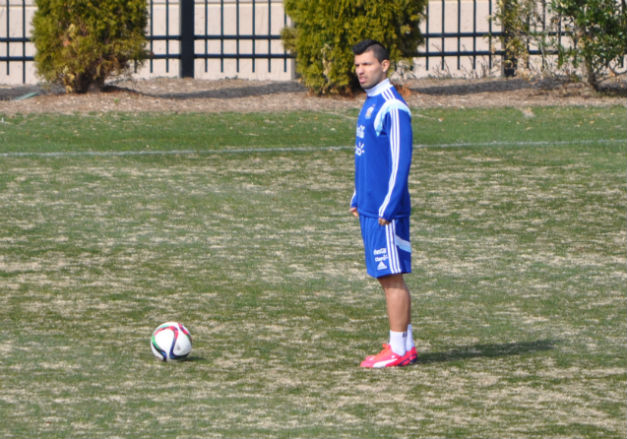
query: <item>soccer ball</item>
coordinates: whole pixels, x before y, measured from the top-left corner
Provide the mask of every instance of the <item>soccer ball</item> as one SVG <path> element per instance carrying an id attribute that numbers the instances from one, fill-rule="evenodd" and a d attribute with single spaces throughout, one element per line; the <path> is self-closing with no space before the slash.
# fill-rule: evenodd
<path id="1" fill-rule="evenodd" d="M 187 328 L 182 324 L 177 322 L 167 322 L 158 326 L 152 334 L 151 341 L 151 349 L 154 355 L 162 361 L 179 360 L 184 358 L 191 352 L 192 346 L 192 340 L 191 335 Z"/>

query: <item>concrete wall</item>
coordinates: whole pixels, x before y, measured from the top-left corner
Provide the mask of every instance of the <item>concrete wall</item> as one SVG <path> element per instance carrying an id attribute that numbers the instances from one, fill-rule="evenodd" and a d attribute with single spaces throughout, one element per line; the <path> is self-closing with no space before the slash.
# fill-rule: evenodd
<path id="1" fill-rule="evenodd" d="M 285 25 L 285 18 L 282 1 L 278 0 L 267 1 L 259 0 L 255 2 L 242 0 L 237 3 L 232 0 L 195 1 L 195 35 L 209 35 L 214 38 L 204 41 L 195 41 L 195 52 L 199 54 L 208 54 L 234 56 L 238 54 L 263 56 L 269 54 L 285 54 L 280 40 L 256 40 L 241 37 L 255 35 L 279 35 L 281 30 Z M 254 60 L 249 57 L 240 59 L 196 59 L 194 69 L 195 77 L 201 79 L 242 78 L 255 79 L 288 80 L 294 77 L 294 62 L 290 60 L 264 58 Z M 173 1 L 169 3 L 157 0 L 153 2 L 152 17 L 152 34 L 157 35 L 176 35 L 179 31 L 179 3 Z M 179 60 L 153 60 L 138 71 L 137 77 L 168 76 L 179 76 Z M 175 41 L 157 41 L 152 43 L 152 52 L 157 53 L 179 53 L 179 43 Z M 222 35 L 231 36 L 240 36 L 240 40 L 230 39 L 222 42 L 216 39 Z"/>
<path id="2" fill-rule="evenodd" d="M 501 29 L 495 25 L 490 26 L 489 16 L 494 13 L 495 1 L 483 0 L 448 0 L 446 1 L 431 1 L 428 5 L 426 12 L 430 19 L 421 21 L 420 29 L 423 35 L 489 32 L 497 32 Z M 418 76 L 455 77 L 470 77 L 485 76 L 489 74 L 500 74 L 500 57 L 490 56 L 476 56 L 468 54 L 459 56 L 439 56 L 421 57 L 415 59 L 415 71 Z M 500 49 L 498 38 L 489 39 L 484 37 L 439 37 L 426 39 L 423 46 L 419 48 L 420 52 L 436 53 L 489 51 Z"/>
<path id="3" fill-rule="evenodd" d="M 9 38 L 23 38 L 25 31 L 28 38 L 31 34 L 31 24 L 35 9 L 34 0 L 25 0 L 25 8 L 21 7 L 23 2 L 20 0 L 8 0 L 9 9 L 5 0 L 0 6 L 0 38 L 4 39 Z M 23 84 L 21 83 L 33 84 L 39 82 L 34 66 L 32 62 L 14 62 L 8 63 L 4 61 L 0 61 L 0 84 Z M 13 42 L 7 43 L 3 41 L 0 45 L 0 58 L 9 56 L 20 57 L 31 57 L 35 55 L 34 45 L 30 43 Z"/>

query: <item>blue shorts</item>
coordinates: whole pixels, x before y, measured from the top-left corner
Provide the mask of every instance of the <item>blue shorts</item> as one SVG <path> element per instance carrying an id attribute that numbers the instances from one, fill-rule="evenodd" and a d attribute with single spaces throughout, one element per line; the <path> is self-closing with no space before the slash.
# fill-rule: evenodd
<path id="1" fill-rule="evenodd" d="M 410 222 L 410 217 L 396 219 L 386 226 L 381 226 L 378 222 L 378 218 L 359 215 L 362 235 L 364 244 L 367 273 L 371 276 L 377 278 L 393 274 L 411 273 L 411 249 L 409 228 Z"/>

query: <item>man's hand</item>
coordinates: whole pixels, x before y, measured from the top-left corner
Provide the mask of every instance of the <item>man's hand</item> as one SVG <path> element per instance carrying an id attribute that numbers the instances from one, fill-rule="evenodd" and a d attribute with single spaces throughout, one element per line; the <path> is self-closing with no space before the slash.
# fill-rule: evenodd
<path id="1" fill-rule="evenodd" d="M 351 207 L 350 210 L 349 210 L 352 215 L 357 218 L 359 217 L 359 215 L 358 211 L 356 207 Z"/>
<path id="2" fill-rule="evenodd" d="M 390 224 L 390 222 L 383 218 L 379 218 L 378 221 L 379 225 L 384 226 L 386 226 Z"/>

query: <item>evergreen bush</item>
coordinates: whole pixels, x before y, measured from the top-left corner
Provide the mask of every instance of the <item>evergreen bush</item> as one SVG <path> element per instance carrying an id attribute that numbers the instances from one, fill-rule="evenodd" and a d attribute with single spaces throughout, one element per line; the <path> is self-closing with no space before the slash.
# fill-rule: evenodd
<path id="1" fill-rule="evenodd" d="M 293 22 L 293 27 L 282 30 L 282 37 L 285 47 L 296 55 L 296 68 L 305 86 L 314 94 L 349 94 L 359 86 L 354 74 L 354 57 L 351 46 L 363 39 L 370 38 L 381 42 L 388 47 L 393 67 L 400 60 L 412 58 L 422 40 L 419 26 L 427 0 L 388 0 L 384 1 L 372 0 L 284 0 L 284 9 Z"/>
<path id="2" fill-rule="evenodd" d="M 148 15 L 145 0 L 36 0 L 37 10 L 33 19 L 33 39 L 36 49 L 35 62 L 39 75 L 49 82 L 62 84 L 68 92 L 84 93 L 93 87 L 103 88 L 105 81 L 108 77 L 127 73 L 133 60 L 140 64 L 146 55 L 144 47 L 146 42 L 145 31 Z"/>

